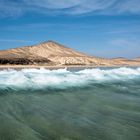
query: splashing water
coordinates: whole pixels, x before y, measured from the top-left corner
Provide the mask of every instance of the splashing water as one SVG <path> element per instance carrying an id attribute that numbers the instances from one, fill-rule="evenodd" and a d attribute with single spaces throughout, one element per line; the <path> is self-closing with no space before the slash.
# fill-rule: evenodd
<path id="1" fill-rule="evenodd" d="M 140 140 L 140 68 L 129 68 L 123 67 L 121 68 L 101 68 L 77 70 L 73 69 L 69 70 L 65 69 L 49 70 L 43 68 L 39 69 L 23 69 L 18 71 L 10 69 L 0 71 L 0 140 L 119 140 Z"/>
<path id="2" fill-rule="evenodd" d="M 48 70 L 43 68 L 41 69 L 24 69 L 20 71 L 12 70 L 5 70 L 0 72 L 0 87 L 4 87 L 23 88 L 30 88 L 35 89 L 48 87 L 57 88 L 63 88 L 70 87 L 75 86 L 73 87 L 81 86 L 85 86 L 91 83 L 107 82 L 111 82 L 118 81 L 118 80 L 123 81 L 138 78 L 140 77 L 140 68 L 133 69 L 131 68 L 122 68 L 105 70 L 97 69 L 87 69 L 79 71 L 69 71 L 65 69 L 52 70 Z"/>

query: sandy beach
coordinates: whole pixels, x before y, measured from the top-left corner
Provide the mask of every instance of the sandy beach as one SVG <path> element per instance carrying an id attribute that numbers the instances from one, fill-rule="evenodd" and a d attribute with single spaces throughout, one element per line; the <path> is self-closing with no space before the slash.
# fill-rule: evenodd
<path id="1" fill-rule="evenodd" d="M 110 66 L 112 65 L 108 66 L 100 66 L 102 65 L 97 66 L 85 65 L 61 65 L 51 66 L 37 65 L 0 65 L 0 68 L 1 70 L 6 69 L 32 69 L 33 68 L 38 69 L 42 68 L 49 69 L 57 69 L 72 68 L 76 68 L 80 69 L 89 68 L 104 68 L 105 67 L 110 68 L 125 67 L 139 67 L 140 65 L 139 66 L 137 65 L 124 65 Z"/>

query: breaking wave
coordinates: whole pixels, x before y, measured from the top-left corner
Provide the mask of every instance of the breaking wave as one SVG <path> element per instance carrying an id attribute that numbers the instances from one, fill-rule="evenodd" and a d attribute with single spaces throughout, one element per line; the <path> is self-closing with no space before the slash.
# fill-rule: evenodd
<path id="1" fill-rule="evenodd" d="M 140 79 L 140 68 L 134 68 L 120 67 L 122 68 L 103 69 L 97 68 L 91 69 L 87 69 L 76 71 L 66 70 L 68 69 L 49 70 L 44 68 L 38 69 L 23 69 L 19 71 L 11 69 L 5 70 L 0 71 L 0 88 L 20 88 L 37 89 L 50 87 L 51 88 L 62 88 L 72 87 L 85 86 L 89 84 L 103 82 L 114 82 L 119 80 L 124 81 L 136 79 Z"/>

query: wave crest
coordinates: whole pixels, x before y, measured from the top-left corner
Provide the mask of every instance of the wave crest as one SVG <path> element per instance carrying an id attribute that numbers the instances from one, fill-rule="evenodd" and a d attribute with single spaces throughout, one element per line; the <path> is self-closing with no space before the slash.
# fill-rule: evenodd
<path id="1" fill-rule="evenodd" d="M 42 68 L 40 69 L 23 69 L 19 71 L 10 69 L 8 70 L 4 70 L 0 71 L 0 88 L 5 88 L 9 87 L 18 88 L 25 88 L 38 89 L 46 87 L 59 88 L 63 88 L 75 86 L 75 87 L 80 86 L 88 85 L 88 84 L 100 82 L 113 82 L 118 80 L 122 80 L 125 81 L 131 79 L 140 78 L 140 68 L 131 68 L 121 67 L 123 68 L 103 69 L 98 68 L 90 69 L 86 69 L 78 71 L 69 71 L 66 69 L 50 70 Z"/>

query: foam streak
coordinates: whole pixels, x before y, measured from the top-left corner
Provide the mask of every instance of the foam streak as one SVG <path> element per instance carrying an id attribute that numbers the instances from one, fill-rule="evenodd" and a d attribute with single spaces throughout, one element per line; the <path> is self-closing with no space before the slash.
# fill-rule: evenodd
<path id="1" fill-rule="evenodd" d="M 8 69 L 10 70 L 6 70 L 0 71 L 0 88 L 5 88 L 9 87 L 14 88 L 28 88 L 37 89 L 50 87 L 55 88 L 62 88 L 84 86 L 88 85 L 89 83 L 106 82 L 113 82 L 119 80 L 127 81 L 128 80 L 132 80 L 138 78 L 139 80 L 140 76 L 140 68 L 129 68 L 121 67 L 123 68 L 105 69 L 101 69 L 97 68 L 93 69 L 86 69 L 79 71 L 74 71 L 76 72 L 65 70 L 67 69 L 50 70 L 42 68 L 43 69 L 23 69 L 19 71 Z"/>

